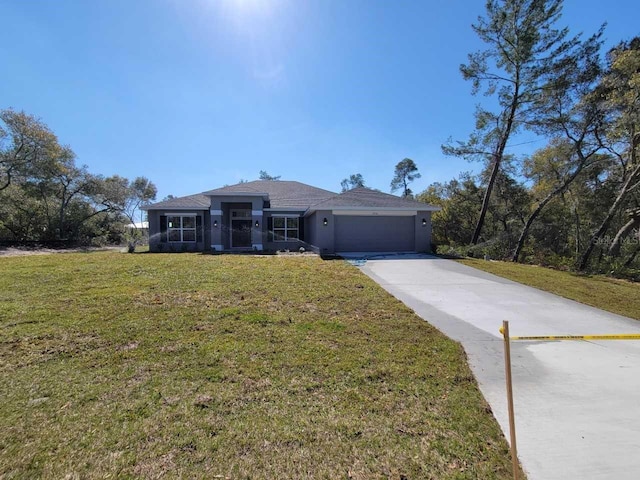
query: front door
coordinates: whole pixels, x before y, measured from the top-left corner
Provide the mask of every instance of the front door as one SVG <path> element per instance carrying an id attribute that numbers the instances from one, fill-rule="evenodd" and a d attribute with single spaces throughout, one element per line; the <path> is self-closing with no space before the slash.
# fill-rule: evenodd
<path id="1" fill-rule="evenodd" d="M 251 248 L 252 244 L 252 213 L 251 209 L 246 209 L 235 208 L 230 211 L 230 219 L 231 227 L 230 238 L 231 248 Z"/>
<path id="2" fill-rule="evenodd" d="M 252 246 L 251 237 L 251 220 L 247 219 L 232 219 L 231 246 L 233 248 L 249 248 Z"/>

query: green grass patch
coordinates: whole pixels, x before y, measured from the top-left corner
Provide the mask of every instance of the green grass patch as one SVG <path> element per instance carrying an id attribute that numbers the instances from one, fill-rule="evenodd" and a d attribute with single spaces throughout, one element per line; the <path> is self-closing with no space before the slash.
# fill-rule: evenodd
<path id="1" fill-rule="evenodd" d="M 0 295 L 0 478 L 155 478 L 167 474 L 173 478 L 511 478 L 507 445 L 467 365 L 460 345 L 446 338 L 353 267 L 341 261 L 326 262 L 313 257 L 243 256 L 212 256 L 193 254 L 124 254 L 111 252 L 1 258 Z"/>
<path id="2" fill-rule="evenodd" d="M 599 275 L 584 275 L 537 266 L 498 261 L 486 261 L 478 259 L 462 259 L 458 261 L 466 265 L 506 278 L 592 306 L 614 313 L 640 320 L 640 284 Z"/>

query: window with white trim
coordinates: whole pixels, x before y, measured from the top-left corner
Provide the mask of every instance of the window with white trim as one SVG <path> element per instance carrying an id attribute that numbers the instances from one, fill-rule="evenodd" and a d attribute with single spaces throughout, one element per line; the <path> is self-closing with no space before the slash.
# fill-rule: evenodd
<path id="1" fill-rule="evenodd" d="M 273 235 L 274 241 L 287 241 L 299 239 L 299 217 L 277 216 L 273 216 Z"/>
<path id="2" fill-rule="evenodd" d="M 172 215 L 167 217 L 167 224 L 168 242 L 188 242 L 196 243 L 196 215 L 182 216 L 178 216 Z"/>

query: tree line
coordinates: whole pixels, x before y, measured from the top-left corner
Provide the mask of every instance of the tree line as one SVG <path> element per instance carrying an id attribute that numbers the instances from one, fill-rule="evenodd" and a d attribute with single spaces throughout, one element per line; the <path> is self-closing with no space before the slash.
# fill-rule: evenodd
<path id="1" fill-rule="evenodd" d="M 482 96 L 475 113 L 475 128 L 466 140 L 450 141 L 442 147 L 444 154 L 480 163 L 480 174 L 463 173 L 448 182 L 434 183 L 415 196 L 408 185 L 420 176 L 413 160 L 406 158 L 397 164 L 390 190 L 401 190 L 403 196 L 441 206 L 442 210 L 433 215 L 433 241 L 438 250 L 592 271 L 640 277 L 640 37 L 621 41 L 605 53 L 603 46 L 604 25 L 590 36 L 574 35 L 559 26 L 563 0 L 487 0 L 485 12 L 472 27 L 486 48 L 469 54 L 459 71 L 472 84 L 472 94 Z M 122 232 L 123 222 L 133 222 L 137 207 L 156 198 L 156 187 L 143 176 L 132 181 L 118 176 L 106 177 L 90 173 L 85 166 L 76 166 L 74 151 L 60 144 L 54 134 L 38 118 L 9 109 L 0 112 L 0 238 L 18 240 L 62 240 L 66 241 L 111 240 Z M 544 146 L 529 155 L 518 154 L 518 144 L 527 136 Z M 362 174 L 356 173 L 341 181 L 342 191 L 366 185 Z M 281 178 L 260 170 L 260 179 L 275 180 Z"/>
<path id="2" fill-rule="evenodd" d="M 449 182 L 431 184 L 417 199 L 442 206 L 442 211 L 433 215 L 434 241 L 441 249 L 457 249 L 469 254 L 595 271 L 640 275 L 640 37 L 620 42 L 607 52 L 603 52 L 604 25 L 590 37 L 572 36 L 567 28 L 557 27 L 562 8 L 562 0 L 489 0 L 486 5 L 486 12 L 472 27 L 487 48 L 470 54 L 467 62 L 460 67 L 463 77 L 472 82 L 472 94 L 482 94 L 483 103 L 476 108 L 474 129 L 467 140 L 449 142 L 442 147 L 445 154 L 481 162 L 481 174 L 464 173 Z M 525 133 L 545 145 L 530 155 L 518 155 L 516 148 Z"/>
<path id="3" fill-rule="evenodd" d="M 141 205 L 155 199 L 157 190 L 154 184 L 144 177 L 139 177 L 132 180 L 116 175 L 107 177 L 89 172 L 87 166 L 76 164 L 76 155 L 70 147 L 62 144 L 48 126 L 35 116 L 11 109 L 0 110 L 0 240 L 15 242 L 25 242 L 94 244 L 119 243 L 125 240 L 134 245 L 141 233 L 134 227 L 127 229 L 124 225 L 135 224 Z"/>

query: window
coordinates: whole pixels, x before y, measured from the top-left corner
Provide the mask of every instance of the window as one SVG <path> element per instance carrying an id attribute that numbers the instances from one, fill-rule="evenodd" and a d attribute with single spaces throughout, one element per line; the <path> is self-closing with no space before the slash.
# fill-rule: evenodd
<path id="1" fill-rule="evenodd" d="M 252 211 L 249 209 L 234 209 L 232 210 L 231 211 L 231 216 L 233 219 L 237 218 L 242 219 L 249 218 L 249 220 L 252 216 Z"/>
<path id="2" fill-rule="evenodd" d="M 284 241 L 297 240 L 299 237 L 299 217 L 273 216 L 273 231 L 274 241 Z"/>
<path id="3" fill-rule="evenodd" d="M 196 242 L 196 215 L 191 216 L 168 216 L 167 220 L 168 242 Z"/>

